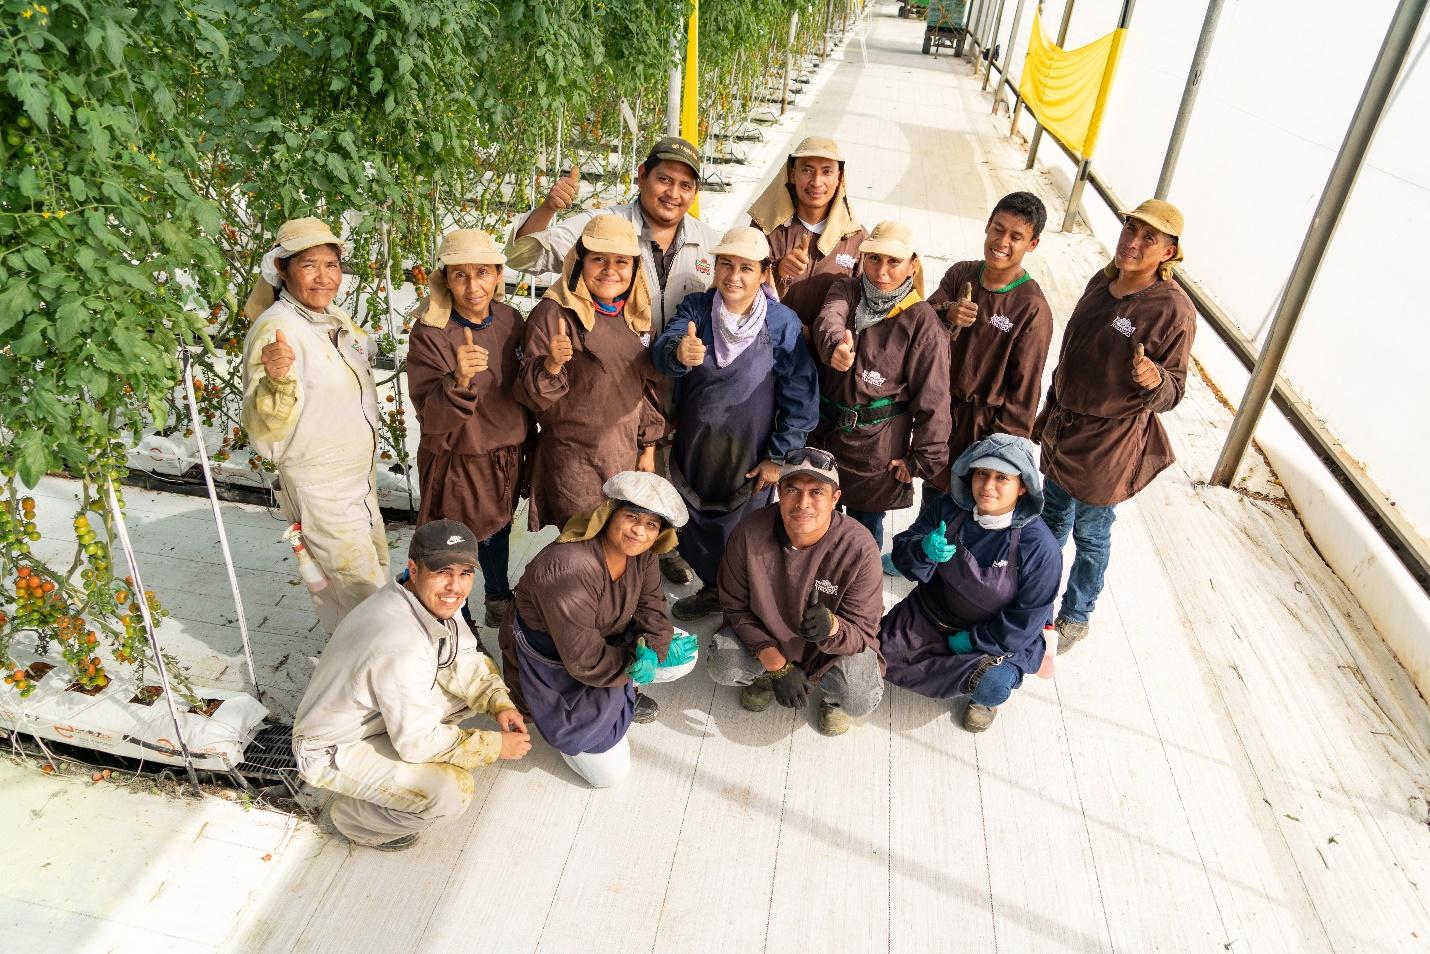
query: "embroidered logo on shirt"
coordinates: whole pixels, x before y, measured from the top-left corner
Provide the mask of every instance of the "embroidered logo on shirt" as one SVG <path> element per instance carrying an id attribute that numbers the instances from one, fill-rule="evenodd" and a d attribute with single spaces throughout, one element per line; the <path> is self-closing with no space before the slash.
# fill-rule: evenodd
<path id="1" fill-rule="evenodd" d="M 839 591 L 838 586 L 827 580 L 820 579 L 814 582 L 814 588 L 819 592 L 831 596 L 837 596 Z"/>
<path id="2" fill-rule="evenodd" d="M 651 336 L 649 332 L 647 332 L 640 335 L 640 340 L 643 347 L 649 347 L 651 342 Z"/>
<path id="3" fill-rule="evenodd" d="M 1009 332 L 1013 327 L 1013 322 L 1006 315 L 1000 314 L 989 315 L 988 322 L 997 329 L 1002 332 Z"/>
<path id="4" fill-rule="evenodd" d="M 700 274 L 707 276 L 711 274 L 711 263 L 708 257 L 702 257 L 695 262 L 695 270 Z"/>
<path id="5" fill-rule="evenodd" d="M 839 253 L 836 257 L 836 264 L 842 268 L 852 269 L 857 264 L 857 260 L 855 256 L 847 253 Z"/>
<path id="6" fill-rule="evenodd" d="M 869 386 L 876 389 L 885 387 L 886 379 L 879 372 L 872 370 L 864 370 L 860 374 L 862 380 Z"/>
<path id="7" fill-rule="evenodd" d="M 1111 325 L 1112 328 L 1125 336 L 1130 338 L 1136 330 L 1134 325 L 1126 317 L 1119 315 L 1114 320 Z"/>
<path id="8" fill-rule="evenodd" d="M 991 566 L 995 568 L 1000 568 L 1008 566 L 1008 560 L 1006 559 L 996 560 Z"/>

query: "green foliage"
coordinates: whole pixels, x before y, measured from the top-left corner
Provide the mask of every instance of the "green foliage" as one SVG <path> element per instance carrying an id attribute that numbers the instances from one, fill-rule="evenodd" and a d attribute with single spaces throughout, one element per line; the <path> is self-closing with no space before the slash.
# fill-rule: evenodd
<path id="1" fill-rule="evenodd" d="M 19 632 L 32 632 L 43 650 L 58 638 L 75 677 L 89 685 L 105 678 L 93 634 L 118 662 L 141 662 L 148 651 L 133 600 L 113 574 L 105 489 L 123 476 L 127 447 L 148 427 L 183 431 L 187 416 L 176 399 L 181 346 L 197 349 L 201 418 L 223 434 L 218 461 L 246 445 L 237 423 L 241 385 L 233 361 L 248 327 L 240 311 L 279 222 L 312 214 L 341 229 L 354 246 L 343 307 L 380 336 L 381 352 L 396 354 L 407 326 L 391 307 L 391 290 L 411 277 L 420 287 L 439 233 L 455 227 L 502 228 L 572 162 L 604 171 L 602 201 L 623 198 L 641 151 L 663 130 L 668 70 L 683 51 L 689 0 L 447 0 L 183 0 L 0 0 L 0 581 L 0 665 Z M 791 12 L 802 13 L 797 50 L 810 50 L 823 34 L 824 14 L 793 0 L 706 0 L 701 5 L 702 122 L 739 116 L 784 62 Z M 38 533 L 20 487 L 61 468 L 82 482 L 70 565 L 47 565 L 30 554 Z M 408 465 L 401 388 L 385 414 L 384 457 Z M 643 132 L 635 144 L 619 118 L 621 101 L 631 104 Z"/>

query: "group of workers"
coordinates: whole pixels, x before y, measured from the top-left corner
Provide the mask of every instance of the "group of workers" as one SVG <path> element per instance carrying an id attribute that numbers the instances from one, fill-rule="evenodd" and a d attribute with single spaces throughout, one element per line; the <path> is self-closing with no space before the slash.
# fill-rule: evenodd
<path id="1" fill-rule="evenodd" d="M 463 811 L 473 794 L 472 768 L 529 751 L 531 724 L 576 773 L 596 788 L 615 784 L 630 771 L 628 727 L 658 715 L 645 687 L 690 673 L 703 647 L 708 673 L 751 711 L 815 704 L 818 730 L 836 736 L 878 707 L 886 681 L 937 699 L 969 698 L 955 713 L 967 731 L 984 731 L 1019 684 L 1085 637 L 1109 560 L 1113 512 L 1174 459 L 1158 415 L 1176 406 L 1184 389 L 1196 312 L 1170 272 L 1182 256 L 1180 211 L 1154 199 L 1127 213 L 1112 262 L 1092 277 L 1068 322 L 1049 390 L 1038 405 L 1054 325 L 1048 302 L 1023 265 L 1047 221 L 1043 203 L 1025 191 L 1004 196 L 989 213 L 981 257 L 954 264 L 926 298 L 923 263 L 907 226 L 887 220 L 866 231 L 853 212 L 840 147 L 827 137 L 806 138 L 749 212 L 751 223 L 718 235 L 688 211 L 700 185 L 700 155 L 685 140 L 661 138 L 637 171 L 637 201 L 555 220 L 579 195 L 575 169 L 520 221 L 506 249 L 481 230 L 445 235 L 409 340 L 408 383 L 419 425 L 420 514 L 404 572 L 392 578 L 375 490 L 376 401 L 366 337 L 335 304 L 345 245 L 319 220 L 297 219 L 281 227 L 248 307 L 243 420 L 256 450 L 276 463 L 275 498 L 330 581 L 313 599 L 330 638 L 294 721 L 294 749 L 304 779 L 334 793 L 331 823 L 355 844 L 403 849 L 432 823 Z M 560 529 L 511 587 L 507 560 L 511 524 L 520 497 L 529 498 L 529 527 Z M 504 301 L 506 268 L 557 276 L 526 320 Z M 482 651 L 467 599 L 480 569 L 486 627 L 499 629 L 501 671 Z M 914 506 L 914 479 L 924 484 L 917 519 L 883 554 L 885 513 Z M 672 624 L 724 614 L 705 646 Z M 885 614 L 884 576 L 901 575 L 917 585 Z M 668 609 L 662 581 L 701 585 Z M 459 727 L 480 712 L 494 717 L 496 732 Z M 1076 551 L 1065 587 L 1061 549 L 1071 533 Z"/>

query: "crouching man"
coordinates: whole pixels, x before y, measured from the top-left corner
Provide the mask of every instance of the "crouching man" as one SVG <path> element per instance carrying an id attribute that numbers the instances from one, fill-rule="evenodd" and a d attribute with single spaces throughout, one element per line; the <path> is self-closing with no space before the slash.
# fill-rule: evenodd
<path id="1" fill-rule="evenodd" d="M 845 733 L 852 718 L 864 718 L 876 708 L 883 694 L 883 664 L 876 638 L 882 607 L 882 573 L 878 546 L 862 525 L 835 509 L 840 496 L 838 473 L 831 455 L 821 449 L 803 448 L 789 452 L 780 471 L 778 501 L 740 522 L 726 546 L 717 584 L 726 625 L 715 634 L 707 662 L 712 679 L 720 685 L 741 686 L 740 703 L 747 711 L 764 711 L 773 700 L 788 708 L 803 708 L 815 684 L 822 690 L 817 728 L 827 736 Z"/>
<path id="2" fill-rule="evenodd" d="M 295 718 L 293 744 L 299 772 L 309 784 L 338 793 L 331 807 L 331 820 L 340 833 L 356 844 L 387 850 L 407 849 L 431 824 L 461 815 L 475 790 L 471 770 L 500 759 L 519 759 L 530 750 L 530 736 L 496 668 L 459 615 L 473 585 L 478 550 L 475 536 L 463 523 L 438 519 L 419 528 L 410 543 L 406 583 L 389 583 L 344 618 L 321 656 Z M 501 731 L 462 729 L 457 725 L 478 713 L 492 714 Z"/>

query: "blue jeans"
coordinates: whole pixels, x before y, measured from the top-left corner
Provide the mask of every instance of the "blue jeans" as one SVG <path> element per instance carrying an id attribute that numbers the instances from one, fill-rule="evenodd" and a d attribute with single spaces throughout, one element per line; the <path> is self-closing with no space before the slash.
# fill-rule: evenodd
<path id="1" fill-rule="evenodd" d="M 1052 481 L 1044 479 L 1045 504 L 1042 517 L 1061 547 L 1071 532 L 1075 545 L 1075 554 L 1058 616 L 1072 622 L 1087 623 L 1104 584 L 1105 572 L 1110 561 L 1112 525 L 1115 519 L 1114 507 L 1093 505 L 1078 500 Z"/>
<path id="2" fill-rule="evenodd" d="M 478 562 L 483 575 L 485 598 L 489 600 L 504 600 L 514 598 L 508 581 L 510 522 L 488 538 L 479 542 L 477 546 Z"/>
<path id="3" fill-rule="evenodd" d="M 993 709 L 1005 702 L 1010 696 L 1019 675 L 1011 664 L 998 664 L 987 669 L 980 678 L 971 695 L 973 701 Z"/>
<path id="4" fill-rule="evenodd" d="M 862 525 L 871 532 L 878 547 L 882 550 L 884 539 L 884 527 L 885 511 L 862 511 L 851 508 L 846 508 L 847 515 Z"/>

